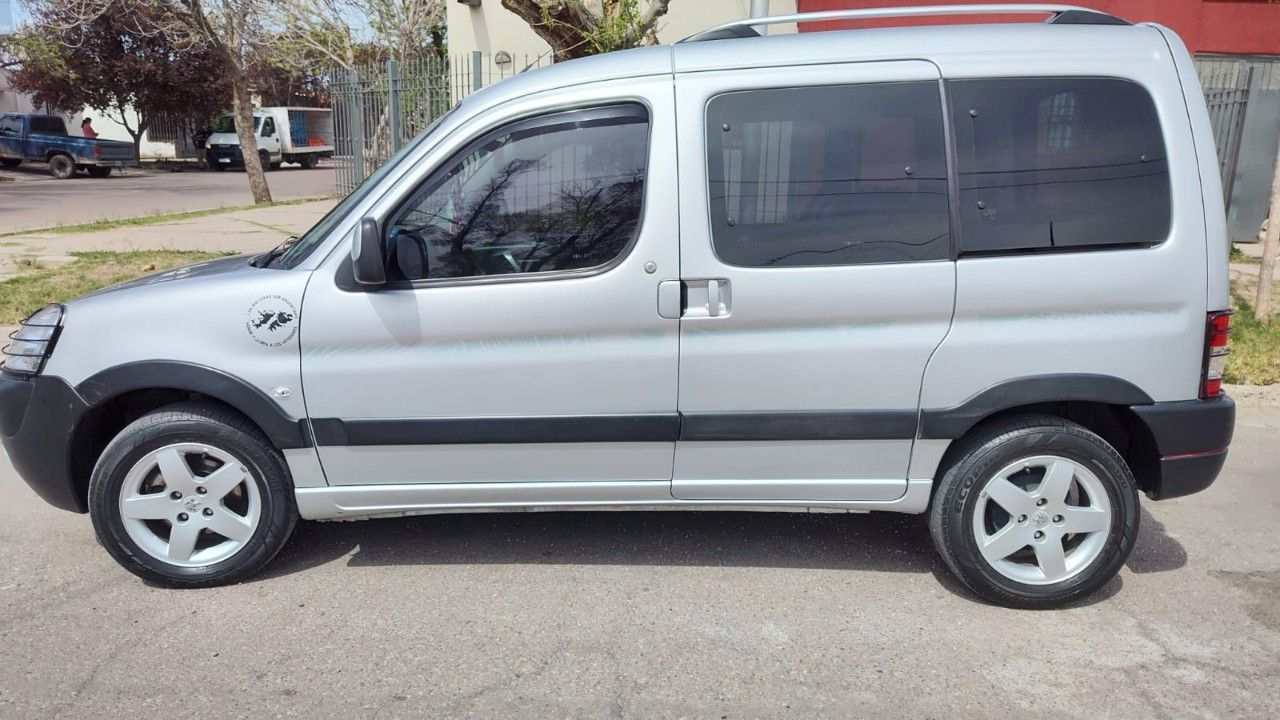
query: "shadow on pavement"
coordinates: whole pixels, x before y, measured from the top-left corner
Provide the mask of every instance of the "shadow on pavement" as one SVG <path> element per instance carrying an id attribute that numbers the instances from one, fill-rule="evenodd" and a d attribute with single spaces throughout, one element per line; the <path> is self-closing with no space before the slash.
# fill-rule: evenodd
<path id="1" fill-rule="evenodd" d="M 1167 534 L 1164 525 L 1154 518 L 1146 509 L 1142 507 L 1138 538 L 1134 548 L 1126 564 L 1130 571 L 1140 574 L 1165 572 L 1179 569 L 1186 565 L 1188 558 L 1186 550 L 1178 541 Z"/>
<path id="2" fill-rule="evenodd" d="M 544 564 L 771 567 L 872 570 L 894 572 L 930 572 L 937 563 L 923 516 L 906 516 L 883 513 L 850 515 L 758 512 L 541 512 L 435 515 L 345 523 L 301 522 L 288 546 L 267 569 L 266 575 L 281 575 L 304 570 L 353 553 L 348 563 L 354 566 L 515 563 Z"/>
<path id="3" fill-rule="evenodd" d="M 266 579 L 304 571 L 349 555 L 350 566 L 504 564 L 762 567 L 916 573 L 931 573 L 946 590 L 967 599 L 976 599 L 949 571 L 933 549 L 925 517 L 885 513 L 859 514 L 814 514 L 759 512 L 525 512 L 440 515 L 335 523 L 301 522 L 287 547 L 259 578 Z M 1139 541 L 1127 564 L 1134 573 L 1164 572 L 1184 566 L 1187 552 L 1143 509 Z M 1078 608 L 1103 601 L 1119 593 L 1124 581 L 1118 576 L 1094 594 L 1073 605 Z"/>

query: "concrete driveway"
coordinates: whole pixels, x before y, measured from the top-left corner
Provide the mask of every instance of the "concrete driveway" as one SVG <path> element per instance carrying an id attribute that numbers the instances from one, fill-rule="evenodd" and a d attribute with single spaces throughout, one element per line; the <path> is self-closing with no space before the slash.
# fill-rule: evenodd
<path id="1" fill-rule="evenodd" d="M 6 465 L 0 472 L 0 717 L 679 717 L 716 718 L 776 717 L 1047 718 L 1278 717 L 1280 711 L 1280 460 L 1275 452 L 1280 410 L 1272 399 L 1244 401 L 1226 474 L 1204 495 L 1145 505 L 1137 548 L 1119 577 L 1088 603 L 1065 611 L 1017 612 L 981 604 L 950 579 L 931 549 L 922 518 L 871 515 L 547 513 L 426 517 L 337 524 L 304 523 L 265 575 L 241 586 L 202 591 L 170 591 L 145 585 L 113 564 L 95 543 L 88 519 L 42 505 Z"/>
<path id="2" fill-rule="evenodd" d="M 24 165 L 14 169 L 0 169 L 0 176 L 14 181 L 0 183 L 0 233 L 86 223 L 106 219 L 118 219 L 162 213 L 170 213 L 253 204 L 244 172 L 232 170 L 221 172 L 190 170 L 176 172 L 130 169 L 123 174 L 97 180 L 81 174 L 70 180 L 57 180 L 48 175 L 44 165 Z M 316 169 L 306 170 L 289 164 L 266 175 L 275 201 L 326 196 L 335 193 L 333 165 L 325 163 Z"/>

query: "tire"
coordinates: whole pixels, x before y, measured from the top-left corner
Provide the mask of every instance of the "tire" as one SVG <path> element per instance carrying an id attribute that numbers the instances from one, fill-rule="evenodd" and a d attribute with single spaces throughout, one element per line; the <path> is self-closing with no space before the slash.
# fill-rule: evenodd
<path id="1" fill-rule="evenodd" d="M 221 172 L 225 171 L 225 166 L 218 162 L 216 160 L 213 156 L 207 156 L 206 159 L 207 168 L 212 171 L 216 171 Z"/>
<path id="2" fill-rule="evenodd" d="M 265 151 L 259 151 L 259 155 L 261 166 L 264 172 L 268 172 L 274 169 L 270 162 L 270 155 Z"/>
<path id="3" fill-rule="evenodd" d="M 109 177 L 112 173 L 113 168 L 109 167 L 99 167 L 95 166 L 87 169 L 88 174 L 92 177 L 100 179 Z"/>
<path id="4" fill-rule="evenodd" d="M 58 179 L 67 179 L 71 178 L 75 175 L 76 167 L 72 158 L 66 155 L 59 154 L 52 156 L 49 160 L 49 169 L 51 174 Z"/>
<path id="5" fill-rule="evenodd" d="M 313 154 L 304 154 L 299 159 L 299 163 L 303 169 L 314 169 L 318 164 L 318 158 Z"/>
<path id="6" fill-rule="evenodd" d="M 15 168 L 22 164 L 22 160 L 19 158 L 0 158 L 0 166 L 7 168 Z"/>
<path id="7" fill-rule="evenodd" d="M 969 589 L 990 602 L 1008 607 L 1034 609 L 1059 607 L 1089 595 L 1113 578 L 1130 554 L 1138 533 L 1140 513 L 1136 482 L 1126 463 L 1106 441 L 1078 424 L 1054 416 L 1030 415 L 1013 417 L 976 428 L 957 445 L 934 493 L 929 521 L 933 543 L 949 568 Z"/>
<path id="8" fill-rule="evenodd" d="M 292 483 L 282 456 L 250 420 L 224 407 L 201 403 L 180 403 L 156 410 L 131 423 L 109 443 L 94 468 L 89 485 L 89 509 L 98 541 L 121 566 L 147 581 L 170 587 L 209 587 L 242 581 L 260 570 L 282 549 L 296 524 L 297 514 Z M 185 458 L 183 465 L 175 465 L 173 458 Z M 134 508 L 126 515 L 125 504 Z"/>

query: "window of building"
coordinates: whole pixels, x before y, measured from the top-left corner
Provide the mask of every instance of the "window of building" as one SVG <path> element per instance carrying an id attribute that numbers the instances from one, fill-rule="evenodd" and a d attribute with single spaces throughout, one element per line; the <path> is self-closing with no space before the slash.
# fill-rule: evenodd
<path id="1" fill-rule="evenodd" d="M 949 84 L 957 145 L 962 251 L 968 253 L 1028 251 L 1115 245 L 1147 245 L 1162 242 L 1170 232 L 1171 208 L 1168 165 L 1158 117 L 1151 96 L 1138 84 L 1118 79 L 1084 78 L 958 80 Z"/>
<path id="2" fill-rule="evenodd" d="M 521 121 L 487 134 L 434 174 L 389 224 L 387 254 L 392 278 L 404 280 L 463 278 L 585 269 L 607 264 L 626 252 L 639 226 L 644 192 L 648 150 L 648 115 L 643 105 L 626 105 L 567 112 Z"/>
<path id="3" fill-rule="evenodd" d="M 949 214 L 943 115 L 937 82 L 906 82 L 758 90 L 729 93 L 711 99 L 707 111 L 708 176 L 713 245 L 718 256 L 729 264 L 754 267 L 816 266 L 934 260 L 950 257 Z"/>

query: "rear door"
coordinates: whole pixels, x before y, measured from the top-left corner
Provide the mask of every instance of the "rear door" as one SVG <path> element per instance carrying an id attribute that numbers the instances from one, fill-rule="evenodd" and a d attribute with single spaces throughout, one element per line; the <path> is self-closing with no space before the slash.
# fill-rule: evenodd
<path id="1" fill-rule="evenodd" d="M 925 364 L 947 331 L 952 313 L 955 287 L 941 83 L 934 64 L 910 61 L 682 74 L 677 80 L 681 186 L 681 271 L 684 301 L 681 310 L 679 408 L 683 424 L 675 458 L 673 494 L 680 499 L 890 501 L 904 495 L 917 420 L 919 392 Z"/>

